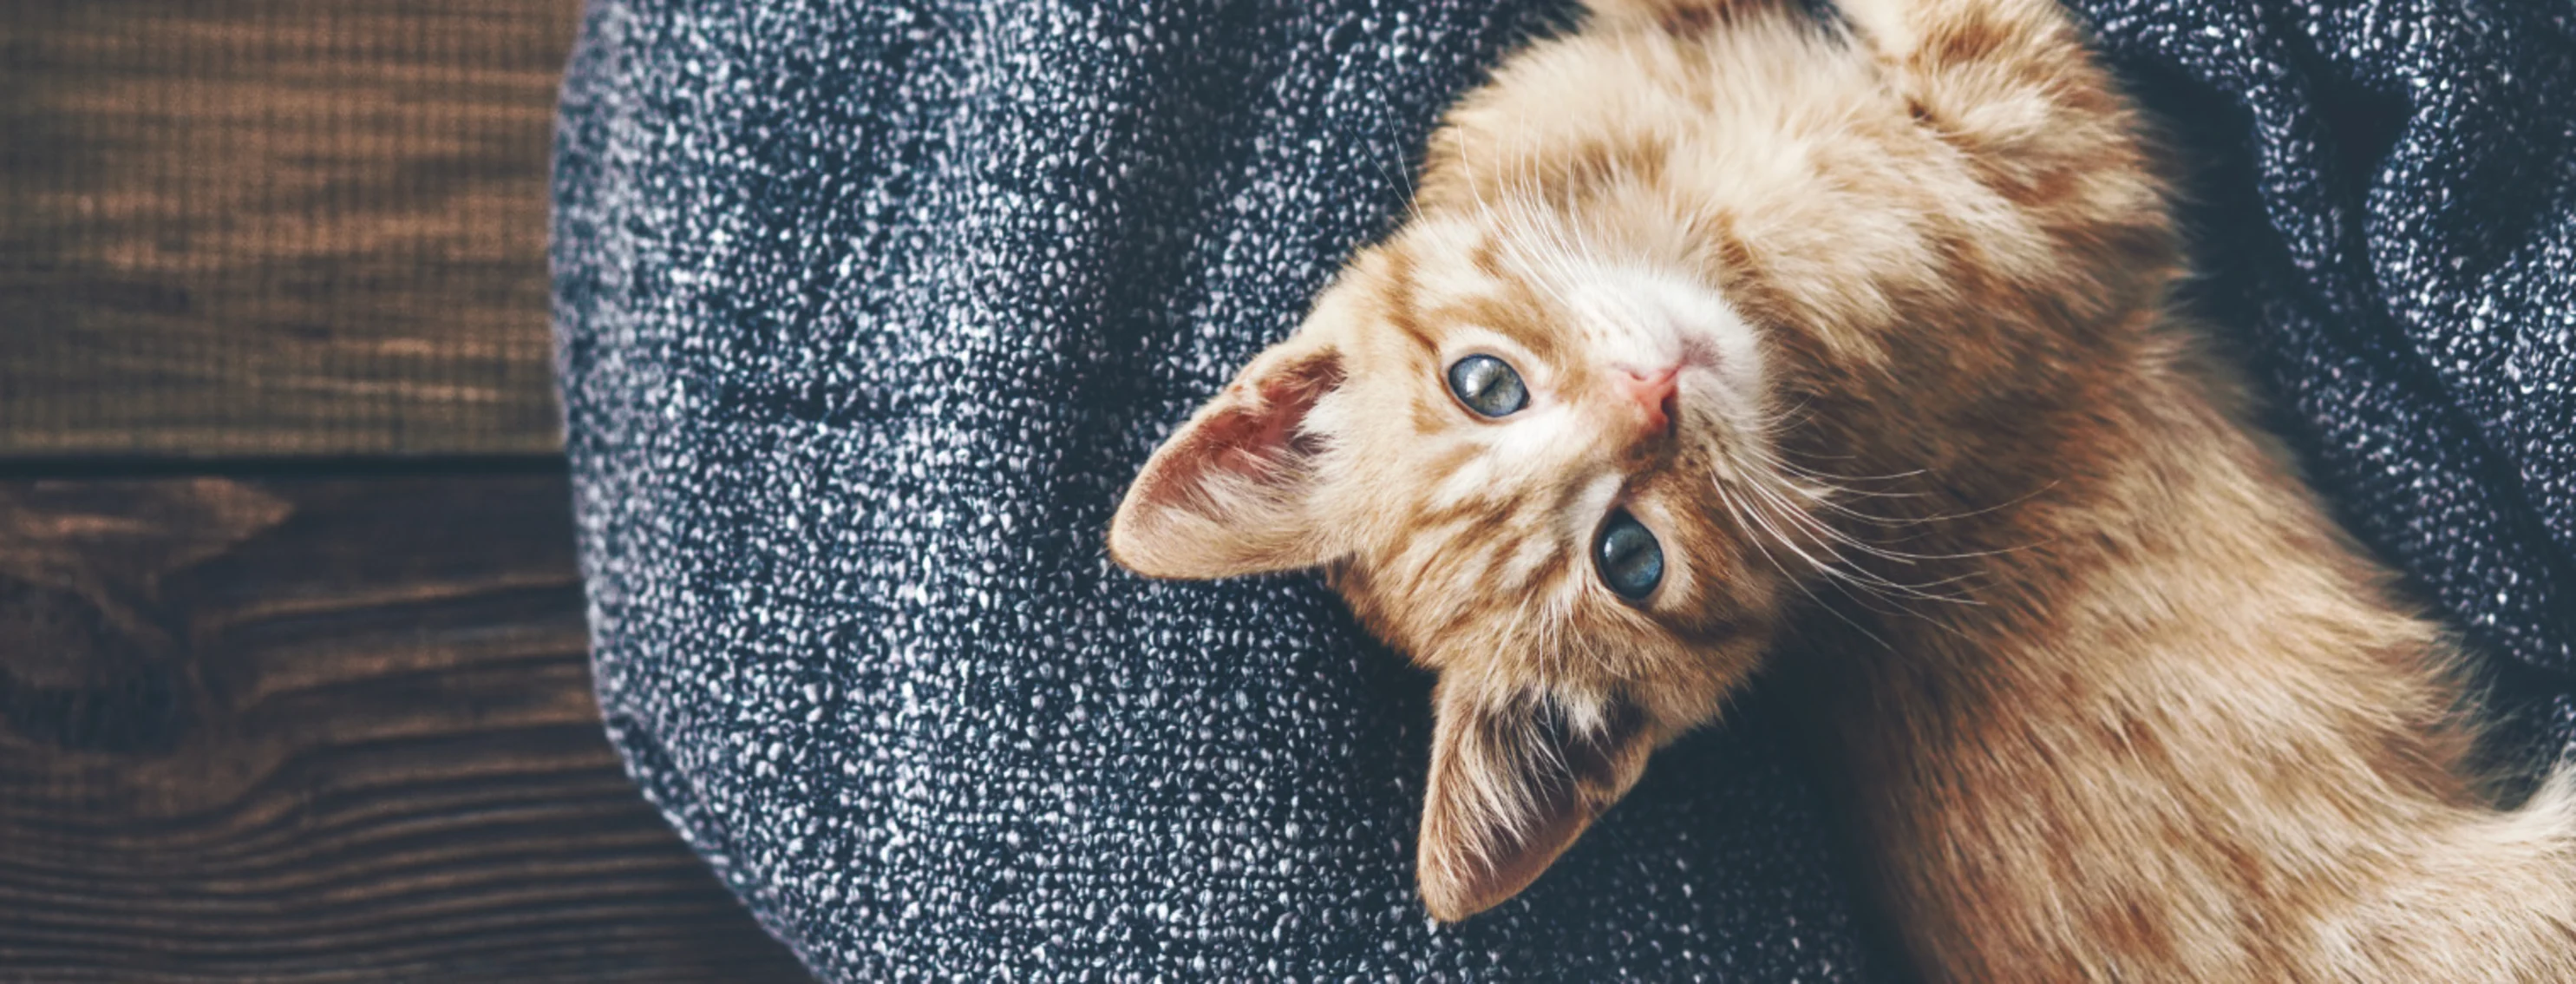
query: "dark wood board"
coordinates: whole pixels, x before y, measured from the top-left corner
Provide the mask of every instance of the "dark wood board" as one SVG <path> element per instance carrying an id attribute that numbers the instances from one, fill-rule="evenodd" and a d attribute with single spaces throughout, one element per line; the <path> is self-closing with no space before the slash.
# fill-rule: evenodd
<path id="1" fill-rule="evenodd" d="M 751 982 L 807 979 L 638 796 L 603 737 L 591 695 L 565 479 L 545 474 L 253 480 L 218 477 L 0 481 L 0 981 L 702 981 Z"/>
<path id="2" fill-rule="evenodd" d="M 0 456 L 165 456 L 545 453 L 560 446 L 547 325 L 547 172 L 555 97 L 581 0 L 11 0 L 0 4 Z"/>

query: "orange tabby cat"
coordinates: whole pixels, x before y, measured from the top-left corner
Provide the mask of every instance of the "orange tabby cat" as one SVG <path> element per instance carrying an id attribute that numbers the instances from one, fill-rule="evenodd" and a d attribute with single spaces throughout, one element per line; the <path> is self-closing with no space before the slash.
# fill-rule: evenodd
<path id="1" fill-rule="evenodd" d="M 1433 142 L 1409 222 L 1353 259 L 1294 336 L 1261 356 L 1151 458 L 1109 531 L 1113 557 L 1150 577 L 1207 578 L 1321 566 L 1370 629 L 1441 676 L 1417 877 L 1433 916 L 1460 920 L 1523 889 L 1637 779 L 1651 751 L 1711 717 L 1768 652 L 1778 651 L 1837 763 L 1880 899 L 1924 976 L 1937 981 L 2576 981 L 2576 790 L 2562 773 L 2512 810 L 2470 760 L 2477 729 L 2454 647 L 2328 519 L 2167 299 L 2183 261 L 2134 111 L 2046 0 L 1848 0 L 1832 26 L 1778 3 L 1597 0 L 1583 29 L 1523 50 L 1453 111 Z"/>

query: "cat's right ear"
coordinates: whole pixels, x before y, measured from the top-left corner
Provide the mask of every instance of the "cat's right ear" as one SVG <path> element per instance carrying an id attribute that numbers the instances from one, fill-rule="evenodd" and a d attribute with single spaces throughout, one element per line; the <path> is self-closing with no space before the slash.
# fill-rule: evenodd
<path id="1" fill-rule="evenodd" d="M 1155 578 L 1204 579 L 1313 567 L 1333 558 L 1312 507 L 1319 476 L 1315 460 L 1323 440 L 1306 426 L 1316 403 L 1340 387 L 1346 378 L 1341 353 L 1330 345 L 1291 339 L 1264 353 L 1165 442 L 1132 483 L 1109 529 L 1108 550 L 1113 560 L 1135 572 Z"/>
<path id="2" fill-rule="evenodd" d="M 1537 686 L 1525 681 L 1473 677 L 1454 670 L 1443 675 L 1435 691 L 1431 764 L 1418 843 L 1417 883 L 1427 911 L 1440 922 L 1456 922 L 1508 899 L 1536 880 L 1605 810 L 1625 796 L 1641 776 L 1648 758 L 1669 732 L 1655 727 L 1644 708 L 1620 692 Z"/>

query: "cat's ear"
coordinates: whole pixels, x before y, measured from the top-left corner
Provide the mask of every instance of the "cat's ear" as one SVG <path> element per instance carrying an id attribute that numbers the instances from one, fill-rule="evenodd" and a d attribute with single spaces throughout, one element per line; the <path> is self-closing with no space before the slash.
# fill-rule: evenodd
<path id="1" fill-rule="evenodd" d="M 1319 477 L 1314 461 L 1322 440 L 1306 426 L 1316 403 L 1341 386 L 1346 378 L 1341 354 L 1332 345 L 1291 339 L 1262 354 L 1159 448 L 1130 487 L 1109 529 L 1108 550 L 1114 561 L 1138 573 L 1157 578 L 1202 579 L 1313 567 L 1333 558 L 1312 508 Z"/>
<path id="2" fill-rule="evenodd" d="M 1418 848 L 1417 884 L 1429 914 L 1441 921 L 1458 921 L 1506 900 L 1530 884 L 1602 813 L 1632 788 L 1658 741 L 1644 711 L 1620 694 L 1583 694 L 1537 689 L 1524 684 L 1493 685 L 1452 673 L 1443 677 L 1434 699 L 1436 721 L 1430 772 Z"/>

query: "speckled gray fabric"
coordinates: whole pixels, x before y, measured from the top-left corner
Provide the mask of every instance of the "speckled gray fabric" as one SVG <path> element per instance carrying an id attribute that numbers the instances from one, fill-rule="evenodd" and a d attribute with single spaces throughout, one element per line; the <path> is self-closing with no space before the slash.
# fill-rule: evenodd
<path id="1" fill-rule="evenodd" d="M 1412 897 L 1410 856 L 1427 744 L 1426 680 L 1375 645 L 1305 576 L 1211 585 L 1150 585 L 1110 569 L 1098 541 L 1119 489 L 1167 429 L 1294 319 L 1342 255 L 1390 221 L 1413 149 L 1440 108 L 1509 45 L 1563 10 L 1537 1 L 859 3 L 593 0 L 566 87 L 557 182 L 557 320 L 602 705 L 639 782 L 761 918 L 823 976 L 839 980 L 1878 980 L 1890 969 L 1865 945 L 1817 803 L 1762 693 L 1748 695 L 1733 723 L 1661 755 L 1641 787 L 1524 897 L 1459 928 L 1433 929 Z M 2283 422 L 2365 537 L 2404 563 L 2474 640 L 2528 668 L 2517 693 L 2550 694 L 2571 657 L 2570 264 L 2574 80 L 2565 5 L 2357 0 L 2331 14 L 2269 1 L 2089 0 L 2107 49 L 2204 163 L 2192 214 L 2213 265 L 2197 299 L 2242 338 L 2282 397 Z"/>

